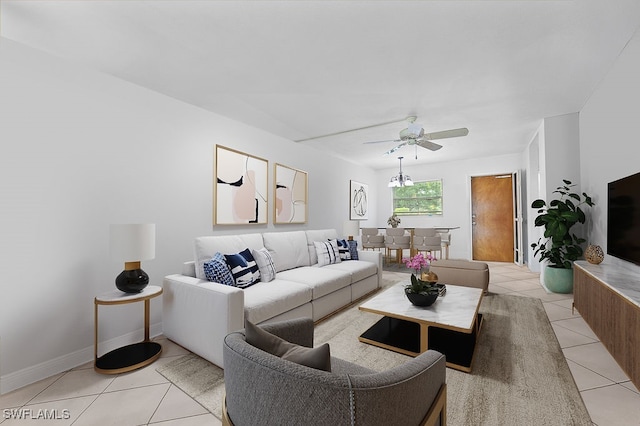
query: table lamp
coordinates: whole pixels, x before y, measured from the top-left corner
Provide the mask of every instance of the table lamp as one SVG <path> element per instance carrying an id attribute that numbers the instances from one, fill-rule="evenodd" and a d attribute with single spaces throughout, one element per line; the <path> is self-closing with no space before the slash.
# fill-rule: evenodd
<path id="1" fill-rule="evenodd" d="M 115 282 L 118 289 L 127 293 L 139 293 L 149 284 L 149 276 L 139 267 L 142 260 L 147 260 L 155 258 L 155 224 L 112 224 L 110 227 L 110 255 L 112 259 L 124 262 L 124 269 L 116 278 Z"/>
<path id="2" fill-rule="evenodd" d="M 359 234 L 359 225 L 360 225 L 359 221 L 352 220 L 348 220 L 343 223 L 343 235 L 348 237 L 346 238 L 349 240 L 353 240 L 354 236 L 358 236 Z"/>

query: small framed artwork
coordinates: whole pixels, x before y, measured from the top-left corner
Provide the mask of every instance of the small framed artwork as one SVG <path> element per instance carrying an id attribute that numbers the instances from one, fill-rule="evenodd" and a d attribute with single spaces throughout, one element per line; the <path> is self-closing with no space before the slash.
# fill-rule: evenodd
<path id="1" fill-rule="evenodd" d="M 275 198 L 274 209 L 274 224 L 297 223 L 306 223 L 308 211 L 308 193 L 307 189 L 308 181 L 308 176 L 306 172 L 292 168 L 276 163 L 274 167 Z"/>
<path id="2" fill-rule="evenodd" d="M 349 216 L 350 220 L 364 220 L 368 219 L 368 186 L 369 185 L 352 180 L 350 182 L 350 197 L 349 204 L 350 212 Z"/>
<path id="3" fill-rule="evenodd" d="M 214 216 L 214 225 L 266 224 L 268 219 L 268 161 L 264 159 L 216 144 L 215 173 Z"/>

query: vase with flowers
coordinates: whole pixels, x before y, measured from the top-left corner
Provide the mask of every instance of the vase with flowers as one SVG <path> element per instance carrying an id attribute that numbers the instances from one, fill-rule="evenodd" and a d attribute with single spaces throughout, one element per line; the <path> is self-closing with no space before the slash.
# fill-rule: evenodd
<path id="1" fill-rule="evenodd" d="M 401 219 L 394 213 L 393 215 L 388 218 L 387 224 L 391 226 L 393 228 L 397 228 L 400 223 L 401 223 Z"/>
<path id="2" fill-rule="evenodd" d="M 405 287 L 405 294 L 412 304 L 419 306 L 429 306 L 435 302 L 439 294 L 439 289 L 437 282 L 438 277 L 433 272 L 427 271 L 431 263 L 436 260 L 430 253 L 425 256 L 420 252 L 413 257 L 404 261 L 407 267 L 414 270 L 416 272 L 411 274 L 411 283 Z"/>

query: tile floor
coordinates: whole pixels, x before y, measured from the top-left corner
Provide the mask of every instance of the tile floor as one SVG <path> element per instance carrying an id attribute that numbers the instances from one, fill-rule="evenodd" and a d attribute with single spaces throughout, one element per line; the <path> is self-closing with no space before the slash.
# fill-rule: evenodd
<path id="1" fill-rule="evenodd" d="M 95 373 L 90 363 L 0 396 L 0 425 L 5 426 L 16 425 L 43 424 L 43 419 L 10 419 L 12 413 L 36 416 L 41 408 L 65 418 L 57 420 L 45 420 L 45 424 L 58 425 L 114 425 L 123 426 L 148 424 L 174 426 L 219 425 L 221 421 L 155 371 L 157 367 L 189 352 L 165 339 L 158 338 L 163 345 L 163 356 L 152 365 L 134 372 L 112 376 Z M 595 426 L 640 425 L 640 393 L 620 368 L 579 315 L 571 312 L 572 296 L 546 293 L 539 283 L 538 274 L 531 273 L 525 268 L 503 263 L 490 263 L 491 275 L 490 292 L 540 298 L 543 303 L 579 389 Z M 385 277 L 392 278 L 395 273 L 385 271 Z"/>

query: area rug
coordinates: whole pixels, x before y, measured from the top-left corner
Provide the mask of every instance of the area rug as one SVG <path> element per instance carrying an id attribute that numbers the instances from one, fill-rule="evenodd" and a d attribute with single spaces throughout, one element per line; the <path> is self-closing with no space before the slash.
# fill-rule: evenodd
<path id="1" fill-rule="evenodd" d="M 447 368 L 447 418 L 450 425 L 592 425 L 591 421 L 540 300 L 532 298 L 506 295 L 488 295 L 483 299 L 480 310 L 485 315 L 475 355 L 472 374 Z M 380 371 L 405 363 L 410 357 L 359 342 L 357 337 L 379 319 L 378 315 L 362 312 L 353 306 L 317 325 L 315 331 L 315 345 L 329 342 L 332 355 Z M 158 368 L 160 373 L 220 419 L 224 387 L 222 370 L 195 355 L 187 355 Z"/>

